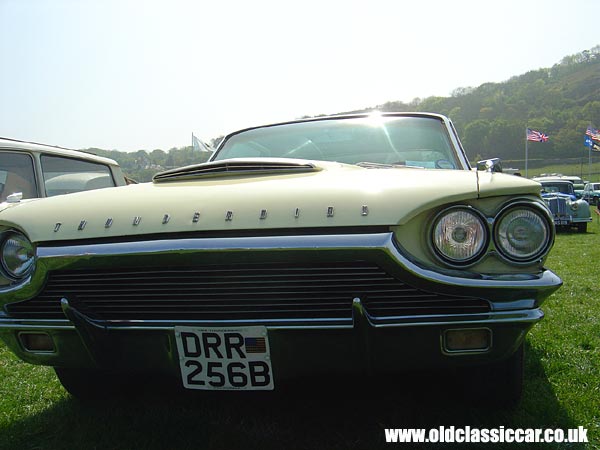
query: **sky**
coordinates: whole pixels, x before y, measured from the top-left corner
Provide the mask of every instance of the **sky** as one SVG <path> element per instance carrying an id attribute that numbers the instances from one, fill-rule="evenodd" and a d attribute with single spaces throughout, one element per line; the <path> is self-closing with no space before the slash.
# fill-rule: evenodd
<path id="1" fill-rule="evenodd" d="M 497 2 L 470 0 L 360 0 L 235 0 L 0 0 L 0 136 L 78 149 L 97 148 L 127 151 L 162 149 L 191 145 L 191 133 L 205 141 L 245 127 L 290 120 L 308 115 L 329 114 L 375 106 L 390 101 L 407 101 L 432 96 L 449 96 L 454 89 L 501 81 L 543 67 L 551 67 L 564 57 L 600 45 L 600 33 L 591 18 L 598 15 L 598 0 L 505 0 Z"/>

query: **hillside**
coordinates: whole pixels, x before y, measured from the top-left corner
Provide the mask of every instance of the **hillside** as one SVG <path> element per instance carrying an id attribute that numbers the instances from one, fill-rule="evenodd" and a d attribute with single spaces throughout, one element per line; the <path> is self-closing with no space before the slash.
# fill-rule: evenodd
<path id="1" fill-rule="evenodd" d="M 541 131 L 551 136 L 547 144 L 532 143 L 529 147 L 531 157 L 558 158 L 578 157 L 587 151 L 583 144 L 585 129 L 591 123 L 598 127 L 600 120 L 600 46 L 595 46 L 592 50 L 566 57 L 559 63 L 550 68 L 534 70 L 500 83 L 486 83 L 476 88 L 458 88 L 448 97 L 432 97 L 414 100 L 410 103 L 391 102 L 364 109 L 387 111 L 421 111 L 438 112 L 450 116 L 455 124 L 471 160 L 496 156 L 505 159 L 523 159 L 526 126 Z"/>

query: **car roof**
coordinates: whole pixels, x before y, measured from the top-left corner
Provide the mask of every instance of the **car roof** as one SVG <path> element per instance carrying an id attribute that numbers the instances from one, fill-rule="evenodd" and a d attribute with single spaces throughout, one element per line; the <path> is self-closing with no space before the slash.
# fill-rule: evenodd
<path id="1" fill-rule="evenodd" d="M 0 137 L 0 150 L 21 150 L 29 152 L 44 153 L 59 156 L 81 159 L 87 160 L 93 162 L 101 163 L 109 165 L 118 166 L 118 163 L 113 159 L 100 156 L 91 153 L 60 147 L 8 138 Z"/>
<path id="2" fill-rule="evenodd" d="M 564 179 L 551 178 L 547 178 L 549 179 L 538 179 L 534 180 L 536 181 L 543 184 L 543 183 L 560 184 L 572 184 L 574 183 L 570 180 Z"/>

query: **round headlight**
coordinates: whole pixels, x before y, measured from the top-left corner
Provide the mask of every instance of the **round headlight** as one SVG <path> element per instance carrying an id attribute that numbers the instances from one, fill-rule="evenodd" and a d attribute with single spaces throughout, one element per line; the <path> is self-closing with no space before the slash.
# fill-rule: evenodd
<path id="1" fill-rule="evenodd" d="M 537 211 L 532 208 L 523 206 L 519 206 L 508 210 L 502 213 L 496 222 L 495 231 L 495 239 L 497 248 L 503 256 L 514 261 L 521 262 L 530 262 L 542 256 L 548 249 L 551 243 L 552 237 L 551 225 L 541 211 Z"/>
<path id="2" fill-rule="evenodd" d="M 483 219 L 478 213 L 471 209 L 458 207 L 443 211 L 436 219 L 433 226 L 432 235 L 433 248 L 438 256 L 443 260 L 448 263 L 456 265 L 465 265 L 474 262 L 485 251 L 488 238 L 486 225 Z"/>
<path id="3" fill-rule="evenodd" d="M 570 206 L 573 211 L 577 211 L 579 207 L 579 203 L 575 201 L 571 202 Z"/>
<path id="4" fill-rule="evenodd" d="M 33 270 L 35 258 L 35 251 L 32 243 L 23 235 L 19 233 L 10 233 L 5 238 L 1 245 L 0 256 L 2 266 L 7 275 L 14 278 L 22 278 L 26 276 Z"/>

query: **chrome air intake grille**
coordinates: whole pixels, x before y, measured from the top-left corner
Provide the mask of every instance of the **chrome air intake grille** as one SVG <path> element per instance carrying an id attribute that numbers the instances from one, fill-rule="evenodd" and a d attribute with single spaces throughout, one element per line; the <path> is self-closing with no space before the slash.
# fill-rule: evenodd
<path id="1" fill-rule="evenodd" d="M 554 216 L 567 216 L 567 208 L 566 199 L 559 197 L 553 197 L 546 200 L 547 203 L 550 210 Z"/>
<path id="2" fill-rule="evenodd" d="M 98 270 L 64 270 L 51 272 L 43 292 L 33 299 L 7 305 L 7 312 L 12 316 L 22 318 L 64 318 L 59 301 L 64 296 L 83 313 L 98 320 L 164 320 L 168 321 L 247 320 L 351 319 L 352 315 L 352 300 L 357 297 L 361 298 L 369 314 L 378 317 L 478 313 L 490 311 L 488 302 L 482 299 L 434 294 L 416 289 L 391 276 L 375 264 L 362 261 L 312 264 L 240 264 L 179 269 L 150 268 Z"/>
<path id="3" fill-rule="evenodd" d="M 153 181 L 157 183 L 165 181 L 170 181 L 229 175 L 281 174 L 294 173 L 314 172 L 319 170 L 316 166 L 310 163 L 302 163 L 279 160 L 226 160 L 201 164 L 179 168 L 159 173 L 153 177 Z"/>

